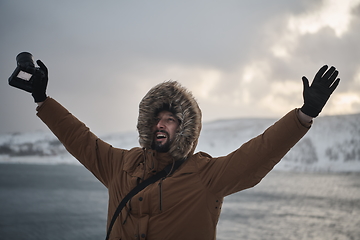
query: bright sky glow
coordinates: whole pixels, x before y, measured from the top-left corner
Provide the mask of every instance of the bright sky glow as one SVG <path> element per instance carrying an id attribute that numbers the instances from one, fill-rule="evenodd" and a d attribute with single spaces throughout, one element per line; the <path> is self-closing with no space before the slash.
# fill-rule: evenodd
<path id="1" fill-rule="evenodd" d="M 343 112 L 353 112 L 355 108 L 360 106 L 360 97 L 358 93 L 354 92 L 350 92 L 346 93 L 338 94 L 334 96 L 334 100 L 330 109 L 329 109 L 328 113 L 333 115 L 345 113 Z"/>
<path id="2" fill-rule="evenodd" d="M 214 70 L 203 70 L 198 73 L 199 79 L 197 80 L 199 84 L 194 93 L 195 94 L 202 98 L 211 99 L 215 97 L 211 95 L 212 90 L 213 91 L 214 91 L 214 87 L 220 82 L 221 82 L 221 72 L 217 70 L 213 69 Z"/>
<path id="3" fill-rule="evenodd" d="M 266 60 L 257 60 L 259 61 L 254 61 L 244 66 L 243 70 L 242 81 L 246 84 L 251 84 L 254 82 L 258 81 L 267 80 L 270 72 L 271 72 L 270 66 Z"/>
<path id="4" fill-rule="evenodd" d="M 300 15 L 301 16 L 292 16 L 289 20 L 289 28 L 293 31 L 298 32 L 301 34 L 305 34 L 309 33 L 312 34 L 317 32 L 323 28 L 328 27 L 334 30 L 335 34 L 340 37 L 348 31 L 349 27 L 352 17 L 352 11 L 360 2 L 359 0 L 324 0 L 322 5 L 320 9 L 315 11 L 311 11 Z"/>
<path id="5" fill-rule="evenodd" d="M 292 15 L 288 18 L 287 31 L 283 35 L 272 47 L 272 51 L 275 56 L 285 58 L 289 56 L 292 49 L 298 44 L 299 38 L 301 35 L 310 34 L 314 34 L 327 27 L 331 28 L 335 33 L 336 36 L 340 38 L 349 30 L 349 26 L 353 17 L 353 10 L 360 4 L 360 0 L 323 0 L 323 1 L 319 9 L 313 9 L 298 15 Z"/>
<path id="6" fill-rule="evenodd" d="M 301 103 L 301 95 L 302 93 L 300 88 L 301 84 L 300 82 L 288 81 L 282 82 L 276 82 L 272 83 L 269 89 L 269 93 L 266 97 L 261 100 L 260 104 L 265 109 L 270 109 L 275 112 L 280 113 L 286 112 L 290 108 L 302 107 L 298 105 Z M 290 98 L 294 101 L 289 101 Z"/>

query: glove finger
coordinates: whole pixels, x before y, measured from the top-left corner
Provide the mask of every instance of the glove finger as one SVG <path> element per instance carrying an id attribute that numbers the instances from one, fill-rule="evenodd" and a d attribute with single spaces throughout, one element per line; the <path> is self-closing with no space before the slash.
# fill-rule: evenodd
<path id="1" fill-rule="evenodd" d="M 309 88 L 309 83 L 308 79 L 304 76 L 302 78 L 303 85 L 303 89 L 304 91 Z"/>
<path id="2" fill-rule="evenodd" d="M 328 68 L 327 64 L 326 66 L 325 64 L 324 66 L 320 68 L 318 72 L 316 74 L 314 78 L 314 81 L 312 82 L 319 81 L 319 83 L 322 79 L 322 77 L 325 72 Z"/>
<path id="3" fill-rule="evenodd" d="M 340 78 L 336 79 L 336 80 L 331 86 L 329 90 L 330 90 L 330 94 L 334 93 L 333 92 L 337 87 L 340 81 Z"/>
<path id="4" fill-rule="evenodd" d="M 331 85 L 332 86 L 333 85 L 335 80 L 337 77 L 339 73 L 339 72 L 335 70 L 332 75 L 331 75 L 329 79 L 325 79 L 324 82 L 324 86 L 325 88 L 323 89 L 329 89 Z"/>
<path id="5" fill-rule="evenodd" d="M 326 73 L 324 74 L 323 79 L 326 81 L 328 81 L 334 73 L 336 71 L 335 67 L 331 66 L 333 67 L 330 67 Z M 336 77 L 333 79 L 334 80 Z"/>
<path id="6" fill-rule="evenodd" d="M 335 78 L 336 80 L 339 73 L 337 70 L 335 70 L 329 79 L 332 83 L 333 82 L 335 81 Z"/>
<path id="7" fill-rule="evenodd" d="M 44 63 L 40 60 L 37 60 L 36 62 L 42 71 L 45 71 L 43 72 L 47 75 L 48 74 L 48 70 Z"/>

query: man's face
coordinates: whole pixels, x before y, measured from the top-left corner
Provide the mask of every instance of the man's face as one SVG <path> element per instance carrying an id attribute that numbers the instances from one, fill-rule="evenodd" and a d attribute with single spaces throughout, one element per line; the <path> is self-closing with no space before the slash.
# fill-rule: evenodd
<path id="1" fill-rule="evenodd" d="M 169 150 L 170 146 L 174 139 L 176 134 L 176 131 L 179 125 L 179 121 L 178 120 L 171 112 L 167 111 L 161 111 L 156 117 L 156 122 L 152 129 L 154 134 L 154 138 L 152 144 L 152 149 L 153 149 L 159 152 L 166 152 Z"/>

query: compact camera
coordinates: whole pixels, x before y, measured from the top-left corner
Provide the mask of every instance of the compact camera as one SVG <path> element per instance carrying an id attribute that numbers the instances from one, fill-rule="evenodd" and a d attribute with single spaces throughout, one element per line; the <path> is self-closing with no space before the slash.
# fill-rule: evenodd
<path id="1" fill-rule="evenodd" d="M 34 77 L 43 76 L 45 76 L 44 72 L 39 68 L 35 66 L 32 54 L 28 52 L 23 52 L 18 54 L 16 58 L 17 64 L 17 66 L 15 70 L 12 74 L 9 79 L 9 85 L 26 91 L 30 93 L 32 93 L 33 87 L 33 81 Z"/>

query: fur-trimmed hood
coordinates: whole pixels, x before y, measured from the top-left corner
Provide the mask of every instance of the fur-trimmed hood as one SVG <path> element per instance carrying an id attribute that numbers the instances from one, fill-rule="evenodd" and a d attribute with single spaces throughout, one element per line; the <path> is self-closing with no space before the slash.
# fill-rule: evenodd
<path id="1" fill-rule="evenodd" d="M 144 148 L 150 149 L 153 141 L 153 133 L 152 129 L 155 123 L 155 114 L 165 106 L 169 107 L 178 119 L 180 123 L 176 136 L 170 148 L 169 153 L 175 160 L 178 160 L 186 158 L 194 152 L 201 130 L 201 111 L 195 99 L 188 90 L 175 81 L 168 81 L 159 84 L 151 89 L 143 98 L 139 105 L 139 113 L 137 127 L 139 134 L 139 143 Z"/>

